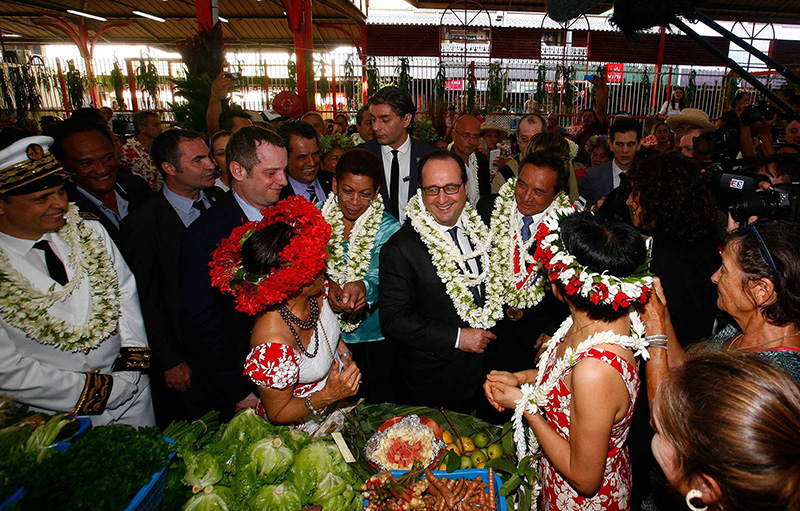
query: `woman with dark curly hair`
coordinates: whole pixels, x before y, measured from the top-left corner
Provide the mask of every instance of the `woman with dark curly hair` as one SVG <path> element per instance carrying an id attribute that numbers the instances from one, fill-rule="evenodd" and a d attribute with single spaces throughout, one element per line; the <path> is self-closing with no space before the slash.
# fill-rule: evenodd
<path id="1" fill-rule="evenodd" d="M 678 337 L 684 345 L 691 343 L 711 335 L 716 311 L 717 290 L 710 279 L 721 263 L 719 249 L 716 242 L 716 215 L 714 197 L 701 174 L 692 162 L 676 153 L 655 155 L 634 163 L 628 174 L 632 190 L 626 202 L 636 229 L 653 237 L 651 271 L 661 279 L 669 305 L 671 316 L 675 320 Z"/>

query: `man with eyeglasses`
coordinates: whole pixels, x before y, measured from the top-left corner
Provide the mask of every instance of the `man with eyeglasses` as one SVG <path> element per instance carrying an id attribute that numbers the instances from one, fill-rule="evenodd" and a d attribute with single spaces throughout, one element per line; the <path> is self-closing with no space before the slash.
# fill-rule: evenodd
<path id="1" fill-rule="evenodd" d="M 407 209 L 409 220 L 384 246 L 381 252 L 379 280 L 380 323 L 387 340 L 399 350 L 398 401 L 415 405 L 436 406 L 467 413 L 474 409 L 482 382 L 485 348 L 495 336 L 489 329 L 503 311 L 487 288 L 489 231 L 476 216 L 467 202 L 468 183 L 463 164 L 457 156 L 445 150 L 436 150 L 420 160 L 420 192 L 410 201 Z"/>
<path id="2" fill-rule="evenodd" d="M 472 206 L 476 206 L 480 197 L 491 194 L 490 169 L 489 160 L 483 153 L 477 150 L 481 136 L 480 131 L 480 122 L 474 116 L 466 115 L 458 118 L 454 126 L 451 150 L 464 161 L 468 179 L 468 200 Z"/>
<path id="3" fill-rule="evenodd" d="M 383 164 L 383 179 L 380 191 L 386 205 L 386 210 L 402 223 L 406 218 L 405 209 L 408 202 L 417 190 L 418 172 L 418 163 L 424 155 L 434 150 L 435 147 L 410 137 L 416 112 L 416 107 L 410 95 L 405 91 L 395 86 L 388 86 L 380 89 L 368 101 L 375 138 L 358 147 L 368 150 L 379 157 Z"/>
<path id="4" fill-rule="evenodd" d="M 333 185 L 333 192 L 322 208 L 323 215 L 332 227 L 330 246 L 327 263 L 329 282 L 328 299 L 332 309 L 339 316 L 342 327 L 342 336 L 362 374 L 362 384 L 357 395 L 372 403 L 393 402 L 396 379 L 394 368 L 396 357 L 391 344 L 386 342 L 380 328 L 378 309 L 379 255 L 384 243 L 401 228 L 396 219 L 385 211 L 379 192 L 381 180 L 381 167 L 379 158 L 365 149 L 350 149 L 343 154 L 337 163 Z"/>

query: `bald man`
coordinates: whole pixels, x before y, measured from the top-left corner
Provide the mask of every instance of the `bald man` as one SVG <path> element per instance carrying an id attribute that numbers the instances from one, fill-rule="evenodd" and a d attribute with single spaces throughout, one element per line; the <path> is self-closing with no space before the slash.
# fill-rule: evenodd
<path id="1" fill-rule="evenodd" d="M 491 194 L 491 186 L 490 165 L 488 159 L 484 154 L 477 150 L 480 139 L 480 123 L 476 117 L 469 115 L 458 117 L 455 123 L 452 135 L 453 140 L 451 151 L 462 159 L 466 167 L 468 181 L 467 185 L 468 199 L 474 208 L 481 196 Z"/>

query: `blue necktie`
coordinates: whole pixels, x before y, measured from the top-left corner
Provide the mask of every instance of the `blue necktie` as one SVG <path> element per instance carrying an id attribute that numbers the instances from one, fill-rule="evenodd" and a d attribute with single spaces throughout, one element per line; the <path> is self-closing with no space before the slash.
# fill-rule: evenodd
<path id="1" fill-rule="evenodd" d="M 527 242 L 530 239 L 531 235 L 530 227 L 533 221 L 533 217 L 530 215 L 523 215 L 523 224 L 521 232 L 523 240 L 523 242 Z"/>

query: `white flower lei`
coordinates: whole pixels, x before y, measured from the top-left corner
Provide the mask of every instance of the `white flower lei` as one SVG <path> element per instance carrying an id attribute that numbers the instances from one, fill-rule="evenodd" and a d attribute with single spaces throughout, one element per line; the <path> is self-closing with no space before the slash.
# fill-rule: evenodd
<path id="1" fill-rule="evenodd" d="M 502 315 L 502 283 L 496 278 L 496 272 L 489 272 L 490 260 L 488 256 L 491 245 L 491 233 L 467 201 L 461 216 L 462 222 L 471 242 L 475 245 L 473 252 L 468 254 L 462 254 L 451 238 L 441 230 L 431 214 L 426 210 L 422 202 L 421 189 L 410 201 L 406 209 L 406 213 L 412 225 L 427 247 L 439 277 L 445 285 L 448 294 L 459 316 L 474 328 L 490 329 Z M 485 284 L 485 302 L 483 307 L 477 307 L 469 288 L 481 284 Z M 472 275 L 466 263 L 467 260 L 481 256 L 484 262 L 481 273 L 477 275 Z"/>
<path id="2" fill-rule="evenodd" d="M 52 345 L 64 351 L 87 352 L 95 348 L 115 331 L 120 314 L 119 299 L 119 286 L 116 272 L 109 253 L 96 234 L 84 225 L 75 204 L 71 204 L 65 216 L 65 224 L 57 233 L 72 249 L 67 263 L 73 270 L 73 278 L 57 292 L 52 289 L 45 293 L 38 290 L 17 270 L 10 263 L 6 255 L 0 251 L 0 315 L 11 325 L 21 330 L 30 338 L 42 344 Z M 84 325 L 72 325 L 61 319 L 52 317 L 48 312 L 49 307 L 54 303 L 63 301 L 77 289 L 83 279 L 84 273 L 88 275 L 92 308 L 89 322 Z"/>
<path id="3" fill-rule="evenodd" d="M 517 213 L 516 200 L 514 191 L 516 178 L 512 178 L 500 188 L 491 219 L 490 228 L 493 238 L 491 258 L 492 262 L 492 271 L 497 273 L 497 279 L 503 284 L 504 302 L 511 306 L 522 309 L 532 307 L 541 301 L 550 282 L 546 275 L 541 274 L 537 275 L 535 271 L 529 275 L 526 269 L 530 264 L 536 264 L 529 250 L 535 242 L 534 230 L 526 243 L 522 241 L 521 225 Z M 545 210 L 545 215 L 554 209 L 569 207 L 569 197 L 561 192 Z M 519 255 L 519 272 L 515 272 L 515 250 Z M 519 290 L 517 286 L 524 282 L 523 287 Z"/>
<path id="4" fill-rule="evenodd" d="M 374 246 L 375 239 L 380 226 L 384 209 L 383 201 L 380 195 L 375 198 L 367 209 L 355 222 L 350 234 L 347 254 L 345 256 L 343 244 L 345 228 L 341 208 L 335 195 L 331 194 L 322 207 L 322 215 L 331 226 L 331 236 L 328 246 L 327 273 L 329 277 L 341 286 L 354 281 L 363 280 L 371 264 L 371 253 Z M 353 317 L 348 315 L 338 314 L 341 330 L 347 333 L 354 331 L 363 322 L 363 317 Z"/>
<path id="5" fill-rule="evenodd" d="M 625 336 L 617 334 L 610 330 L 596 333 L 588 337 L 574 349 L 567 347 L 562 357 L 557 360 L 545 379 L 545 370 L 549 360 L 560 344 L 573 323 L 571 316 L 566 319 L 545 346 L 545 350 L 539 359 L 537 377 L 534 384 L 525 384 L 521 386 L 522 396 L 515 402 L 516 406 L 512 419 L 518 461 L 539 451 L 539 443 L 532 430 L 523 423 L 523 415 L 526 411 L 530 414 L 537 414 L 545 407 L 549 395 L 569 369 L 575 365 L 582 354 L 601 344 L 612 344 L 634 351 L 634 356 L 641 356 L 645 361 L 650 357 L 647 348 L 649 344 L 645 337 L 645 328 L 638 313 L 632 311 L 629 315 L 631 326 L 631 336 Z M 532 501 L 536 502 L 540 486 L 536 483 L 533 487 Z"/>

